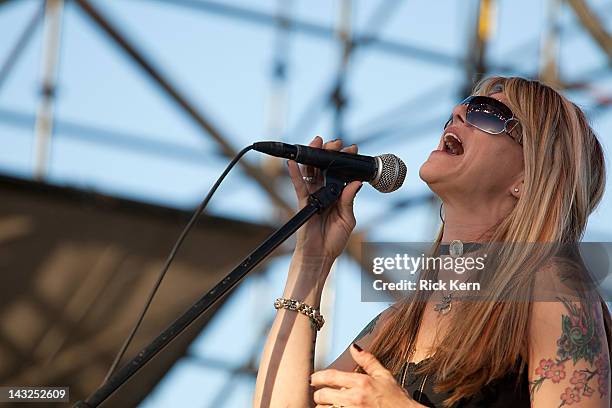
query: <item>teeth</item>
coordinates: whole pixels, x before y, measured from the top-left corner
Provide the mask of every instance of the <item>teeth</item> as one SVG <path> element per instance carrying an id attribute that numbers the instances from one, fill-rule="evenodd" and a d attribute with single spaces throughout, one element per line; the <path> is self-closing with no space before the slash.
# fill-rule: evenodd
<path id="1" fill-rule="evenodd" d="M 462 144 L 461 140 L 454 134 L 449 132 L 444 135 L 444 140 L 447 141 L 448 141 L 449 138 L 453 138 L 457 143 Z"/>
<path id="2" fill-rule="evenodd" d="M 463 153 L 463 149 L 461 140 L 454 134 L 449 132 L 449 133 L 444 134 L 443 140 L 446 151 L 453 155 L 458 155 Z"/>

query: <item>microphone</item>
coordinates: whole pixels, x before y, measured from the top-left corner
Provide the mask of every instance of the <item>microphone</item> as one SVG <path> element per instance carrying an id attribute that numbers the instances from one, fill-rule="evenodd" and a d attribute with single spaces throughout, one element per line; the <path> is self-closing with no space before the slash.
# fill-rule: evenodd
<path id="1" fill-rule="evenodd" d="M 302 164 L 316 167 L 323 170 L 333 168 L 334 172 L 348 181 L 366 181 L 379 191 L 385 193 L 395 191 L 403 184 L 407 171 L 406 165 L 396 156 L 392 154 L 385 154 L 375 157 L 328 150 L 302 145 L 293 145 L 280 142 L 264 141 L 253 143 L 253 149 L 272 156 L 290 159 Z"/>

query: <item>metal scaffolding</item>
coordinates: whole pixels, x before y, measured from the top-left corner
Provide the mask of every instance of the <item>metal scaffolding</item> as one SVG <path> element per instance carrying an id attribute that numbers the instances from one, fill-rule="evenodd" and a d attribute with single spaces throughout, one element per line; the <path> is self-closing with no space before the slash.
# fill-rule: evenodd
<path id="1" fill-rule="evenodd" d="M 271 14 L 226 2 L 202 0 L 147 0 L 151 4 L 188 10 L 195 15 L 214 16 L 240 24 L 254 24 L 274 31 L 274 40 L 266 123 L 271 135 L 292 142 L 303 138 L 323 113 L 332 114 L 334 136 L 350 143 L 367 144 L 374 140 L 397 139 L 400 134 L 417 135 L 441 125 L 442 118 L 398 118 L 398 113 L 420 108 L 424 102 L 444 92 L 458 98 L 468 93 L 476 81 L 490 73 L 511 74 L 542 79 L 560 88 L 582 92 L 595 103 L 597 115 L 606 112 L 612 104 L 612 97 L 596 87 L 595 82 L 610 74 L 609 66 L 612 61 L 612 39 L 601 20 L 612 8 L 607 5 L 595 11 L 585 0 L 549 0 L 546 25 L 540 38 L 535 38 L 508 54 L 516 54 L 533 45 L 540 48 L 540 65 L 530 72 L 524 72 L 511 59 L 501 64 L 488 58 L 490 43 L 500 16 L 496 0 L 470 1 L 473 14 L 465 36 L 468 40 L 465 55 L 453 55 L 411 43 L 386 38 L 381 32 L 399 8 L 412 6 L 398 0 L 379 0 L 362 30 L 356 30 L 353 23 L 355 4 L 350 0 L 339 0 L 336 27 L 295 18 L 296 0 L 278 0 L 277 12 Z M 26 47 L 38 32 L 43 32 L 42 62 L 39 105 L 36 115 L 0 107 L 0 123 L 33 130 L 36 142 L 33 179 L 45 182 L 54 130 L 60 129 L 68 136 L 187 162 L 197 163 L 209 156 L 233 158 L 238 150 L 235 136 L 223 130 L 212 114 L 196 104 L 177 86 L 174 78 L 163 71 L 135 40 L 126 35 L 127 29 L 104 13 L 98 2 L 87 0 L 37 0 L 41 4 L 26 23 L 7 56 L 0 56 L 0 94 Z M 197 150 L 152 140 L 141 134 L 117 131 L 55 117 L 54 105 L 61 52 L 62 18 L 67 12 L 74 13 L 101 32 L 127 59 L 145 77 L 197 127 L 203 139 L 213 140 L 216 147 L 214 151 Z M 349 77 L 359 62 L 355 55 L 375 52 L 405 60 L 427 64 L 433 68 L 454 67 L 463 75 L 458 84 L 439 84 L 422 95 L 411 95 L 407 101 L 389 108 L 372 121 L 352 129 L 346 125 L 346 116 L 351 108 Z M 339 51 L 335 70 L 297 116 L 295 123 L 287 123 L 287 90 L 292 80 L 290 65 L 293 36 L 299 34 L 336 44 Z M 564 78 L 559 53 L 561 46 L 560 35 L 578 31 L 577 25 L 560 24 L 559 14 L 565 8 L 571 10 L 578 22 L 607 58 L 608 65 L 594 68 L 582 78 Z M 279 224 L 295 210 L 278 182 L 281 172 L 248 160 L 241 160 L 243 173 L 266 194 L 276 207 Z M 419 206 L 431 207 L 431 212 L 437 215 L 437 202 L 429 192 L 409 198 L 394 200 L 354 234 L 348 246 L 348 254 L 356 261 L 360 261 L 360 244 L 380 219 L 391 219 Z M 217 391 L 211 406 L 218 406 L 232 389 L 235 376 L 255 376 L 257 353 L 271 321 L 267 321 L 244 364 L 238 368 L 227 365 L 222 356 L 215 360 L 187 354 L 182 356 L 202 365 L 227 370 L 231 376 Z M 0 0 L 0 14 L 12 1 Z M 96 356 L 110 365 L 109 355 Z M 149 392 L 159 379 L 146 384 Z M 140 5 L 145 0 L 125 0 Z"/>

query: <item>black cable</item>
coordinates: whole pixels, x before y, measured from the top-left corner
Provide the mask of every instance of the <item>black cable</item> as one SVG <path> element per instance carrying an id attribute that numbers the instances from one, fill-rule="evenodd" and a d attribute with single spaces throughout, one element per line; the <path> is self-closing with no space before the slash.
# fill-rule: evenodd
<path id="1" fill-rule="evenodd" d="M 107 382 L 110 377 L 116 369 L 142 322 L 145 314 L 149 307 L 169 267 L 186 236 L 204 210 L 221 183 L 229 172 L 241 158 L 245 154 L 254 147 L 250 145 L 239 152 L 231 161 L 212 187 L 207 195 L 201 203 L 196 209 L 192 217 L 181 233 L 165 262 L 156 282 L 150 293 L 146 303 L 138 318 L 136 323 L 129 335 L 126 339 L 122 347 L 117 354 L 113 363 L 103 380 L 103 384 Z"/>

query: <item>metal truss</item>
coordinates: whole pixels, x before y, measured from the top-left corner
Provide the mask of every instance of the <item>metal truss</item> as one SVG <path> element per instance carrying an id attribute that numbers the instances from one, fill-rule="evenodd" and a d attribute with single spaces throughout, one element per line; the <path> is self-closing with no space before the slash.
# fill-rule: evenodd
<path id="1" fill-rule="evenodd" d="M 460 94 L 467 94 L 474 83 L 490 72 L 519 74 L 530 77 L 539 77 L 562 88 L 584 90 L 596 100 L 599 114 L 612 106 L 612 97 L 599 94 L 591 83 L 603 75 L 610 75 L 609 66 L 599 67 L 579 79 L 567 80 L 559 77 L 557 36 L 565 30 L 575 30 L 574 26 L 562 27 L 558 21 L 559 0 L 550 0 L 547 27 L 542 38 L 536 38 L 510 53 L 519 53 L 535 44 L 544 44 L 539 72 L 522 73 L 512 64 L 493 65 L 487 58 L 487 48 L 495 28 L 497 0 L 478 0 L 474 2 L 473 19 L 470 26 L 470 41 L 466 55 L 452 55 L 412 44 L 384 38 L 379 33 L 399 7 L 410 7 L 399 0 L 380 0 L 367 22 L 365 30 L 357 33 L 352 26 L 352 0 L 340 0 L 340 16 L 337 28 L 301 20 L 291 16 L 295 0 L 278 0 L 278 13 L 271 14 L 227 3 L 204 0 L 130 0 L 135 3 L 156 3 L 232 20 L 238 23 L 253 24 L 276 29 L 275 55 L 272 61 L 269 122 L 271 133 L 289 140 L 298 140 L 325 110 L 330 109 L 333 115 L 334 135 L 348 141 L 363 144 L 383 138 L 397 138 L 398 134 L 418 134 L 441 124 L 440 118 L 396 121 L 397 113 L 411 107 L 416 109 L 423 99 L 444 91 Z M 38 155 L 36 177 L 44 180 L 48 155 L 47 150 L 55 128 L 75 137 L 93 140 L 127 149 L 134 149 L 186 161 L 199 161 L 208 153 L 232 158 L 237 152 L 230 134 L 219 128 L 211 115 L 195 105 L 134 41 L 128 38 L 122 29 L 89 0 L 66 0 L 77 8 L 81 16 L 103 32 L 106 38 L 113 44 L 201 130 L 202 136 L 213 140 L 219 149 L 213 152 L 199 152 L 148 140 L 140 135 L 100 128 L 84 124 L 55 120 L 53 110 L 57 61 L 60 51 L 61 13 L 65 2 L 61 0 L 40 0 L 41 5 L 30 18 L 5 59 L 0 61 L 0 92 L 41 22 L 45 21 L 43 72 L 41 84 L 41 100 L 36 116 L 8 110 L 0 110 L 0 121 L 22 127 L 36 128 Z M 374 51 L 439 66 L 454 66 L 464 72 L 464 82 L 454 87 L 444 84 L 438 85 L 431 91 L 391 108 L 371 122 L 354 130 L 347 129 L 344 118 L 350 102 L 345 83 L 355 54 Z M 288 81 L 288 57 L 291 46 L 289 34 L 308 36 L 341 44 L 337 68 L 314 98 L 298 116 L 296 123 L 288 126 L 279 119 L 283 114 L 283 93 Z M 585 0 L 568 0 L 567 4 L 574 12 L 580 24 L 612 62 L 612 38 L 597 16 L 610 10 L 592 10 Z M 242 169 L 270 198 L 284 218 L 295 211 L 279 190 L 274 175 L 247 160 L 241 160 Z M 255 375 L 255 361 L 259 344 L 256 344 L 244 366 L 237 369 L 224 366 L 223 361 L 208 361 L 196 356 L 185 356 L 203 364 L 232 370 L 233 375 L 214 400 L 223 400 L 236 375 Z M 431 206 L 431 212 L 437 214 L 437 202 L 430 193 L 418 197 L 396 201 L 382 213 L 397 215 L 421 205 Z M 348 253 L 359 262 L 359 243 L 383 215 L 355 234 L 348 246 Z M 11 1 L 0 0 L 0 12 Z M 261 334 L 262 339 L 268 329 L 264 327 Z"/>

